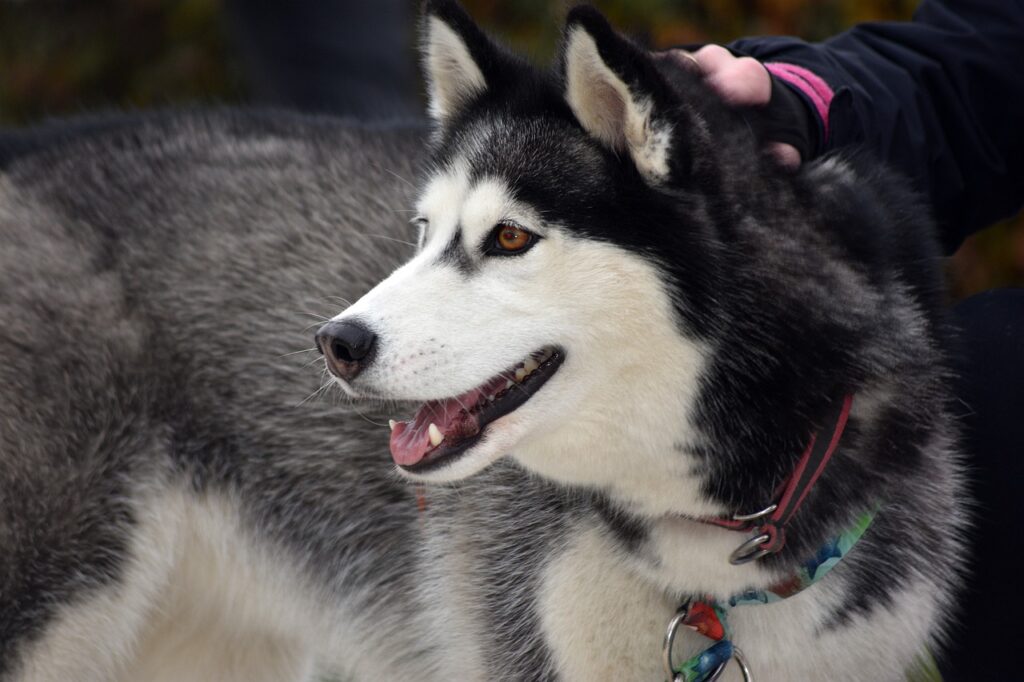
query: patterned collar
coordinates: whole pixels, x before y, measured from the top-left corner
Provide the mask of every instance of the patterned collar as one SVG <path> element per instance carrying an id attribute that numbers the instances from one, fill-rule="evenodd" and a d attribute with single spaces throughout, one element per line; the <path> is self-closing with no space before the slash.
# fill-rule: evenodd
<path id="1" fill-rule="evenodd" d="M 752 679 L 743 654 L 733 643 L 727 615 L 735 607 L 777 602 L 797 594 L 820 580 L 831 571 L 861 538 L 874 519 L 877 507 L 862 514 L 850 527 L 831 539 L 787 578 L 765 589 L 750 589 L 733 595 L 723 602 L 710 598 L 699 600 L 686 600 L 670 623 L 665 644 L 664 660 L 669 678 L 677 682 L 710 682 L 717 678 L 728 662 L 735 658 L 743 670 L 745 679 Z M 714 641 L 714 645 L 676 666 L 671 663 L 671 646 L 678 626 L 685 626 Z"/>

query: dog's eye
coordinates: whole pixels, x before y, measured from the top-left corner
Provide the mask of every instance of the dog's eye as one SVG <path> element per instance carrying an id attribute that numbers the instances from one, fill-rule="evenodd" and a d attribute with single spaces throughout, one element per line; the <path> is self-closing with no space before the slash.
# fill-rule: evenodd
<path id="1" fill-rule="evenodd" d="M 485 251 L 491 255 L 509 255 L 523 253 L 537 241 L 536 236 L 527 230 L 509 223 L 501 223 L 496 226 L 492 232 L 488 247 Z"/>

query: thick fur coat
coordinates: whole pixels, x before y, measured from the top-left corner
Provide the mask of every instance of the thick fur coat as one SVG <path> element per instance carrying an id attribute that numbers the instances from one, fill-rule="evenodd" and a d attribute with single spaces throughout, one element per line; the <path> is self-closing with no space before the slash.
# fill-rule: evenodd
<path id="1" fill-rule="evenodd" d="M 762 154 L 752 120 L 723 106 L 695 76 L 652 57 L 618 35 L 591 9 L 569 14 L 559 69 L 543 72 L 498 47 L 452 2 L 435 2 L 424 18 L 424 52 L 434 132 L 414 127 L 359 127 L 324 119 L 233 113 L 159 115 L 97 125 L 56 144 L 10 139 L 0 191 L 0 681 L 141 680 L 481 679 L 659 680 L 664 627 L 682 599 L 772 585 L 868 507 L 880 507 L 874 525 L 828 578 L 789 600 L 735 610 L 732 626 L 756 677 L 765 680 L 901 680 L 916 656 L 939 645 L 958 581 L 962 501 L 945 368 L 938 255 L 925 212 L 899 180 L 860 157 L 829 157 L 790 173 Z M 562 349 L 565 363 L 520 408 L 486 425 L 480 439 L 421 473 L 394 467 L 388 455 L 387 418 L 406 416 L 418 403 L 459 395 L 549 345 Z M 753 512 L 769 501 L 836 400 L 849 393 L 855 402 L 840 448 L 790 527 L 785 550 L 754 564 L 732 567 L 726 558 L 743 537 L 692 519 Z M 371 328 L 378 345 L 358 377 L 324 383 L 313 339 L 320 314 Z M 528 251 L 496 258 L 487 235 L 511 221 L 534 236 Z M 679 656 L 707 643 L 681 636 Z"/>

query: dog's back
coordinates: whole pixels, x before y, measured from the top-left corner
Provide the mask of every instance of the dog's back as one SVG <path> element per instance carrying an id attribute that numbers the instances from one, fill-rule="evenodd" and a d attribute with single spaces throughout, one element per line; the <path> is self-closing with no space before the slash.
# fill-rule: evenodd
<path id="1" fill-rule="evenodd" d="M 249 657 L 254 671 L 272 659 L 306 664 L 303 655 L 272 656 L 276 634 L 337 626 L 311 621 L 308 598 L 292 594 L 299 575 L 327 588 L 356 572 L 370 597 L 377 618 L 394 617 L 400 590 L 374 591 L 373 584 L 399 583 L 410 560 L 415 502 L 386 466 L 383 431 L 329 396 L 319 395 L 318 371 L 302 370 L 312 359 L 309 329 L 343 297 L 355 298 L 408 254 L 405 209 L 423 132 L 414 128 L 363 128 L 286 115 L 262 116 L 226 113 L 143 117 L 11 158 L 0 180 L 0 357 L 0 679 L 19 672 L 27 679 L 105 679 L 129 650 L 144 653 L 151 639 L 180 640 L 178 653 L 216 646 L 220 666 Z M 198 641 L 218 618 L 242 626 L 233 645 Z M 181 626 L 162 632 L 157 613 Z M 176 657 L 182 673 L 201 663 Z M 288 676 L 272 668 L 258 672 L 271 680 Z M 366 636 L 365 654 L 374 655 L 373 636 Z M 205 599 L 208 613 L 197 613 L 194 602 Z M 351 519 L 353 506 L 372 524 Z M 263 539 L 246 550 L 247 535 Z M 276 619 L 276 632 L 259 632 Z"/>

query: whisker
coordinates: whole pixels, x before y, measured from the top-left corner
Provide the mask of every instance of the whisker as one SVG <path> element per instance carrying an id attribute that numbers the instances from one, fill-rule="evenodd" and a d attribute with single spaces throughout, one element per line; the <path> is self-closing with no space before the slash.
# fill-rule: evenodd
<path id="1" fill-rule="evenodd" d="M 280 358 L 287 357 L 299 354 L 319 350 L 315 347 L 311 347 L 313 348 L 308 348 L 283 354 L 278 356 Z"/>
<path id="2" fill-rule="evenodd" d="M 318 389 L 294 406 L 297 408 L 300 407 L 308 401 L 321 394 L 333 384 L 330 383 L 325 383 Z"/>
<path id="3" fill-rule="evenodd" d="M 303 364 L 301 367 L 303 369 L 311 366 L 316 363 L 321 361 L 321 360 L 320 356 L 317 356 Z"/>
<path id="4" fill-rule="evenodd" d="M 389 426 L 385 423 L 379 423 L 373 420 L 366 416 L 356 408 L 354 402 L 350 402 L 350 406 L 353 411 L 359 416 L 367 422 L 379 427 L 386 427 Z"/>
<path id="5" fill-rule="evenodd" d="M 313 323 L 302 328 L 300 331 L 305 332 L 314 327 L 320 326 L 324 323 L 323 322 L 322 320 Z"/>
<path id="6" fill-rule="evenodd" d="M 456 401 L 464 411 L 469 412 L 470 410 L 461 400 L 458 396 L 454 396 Z"/>
<path id="7" fill-rule="evenodd" d="M 391 237 L 384 235 L 368 233 L 354 233 L 366 237 L 374 238 L 383 239 L 395 242 L 412 247 L 416 247 L 416 244 L 411 242 Z"/>
<path id="8" fill-rule="evenodd" d="M 386 168 L 381 169 L 403 182 L 414 190 L 417 189 L 415 185 L 412 182 L 396 173 Z"/>

